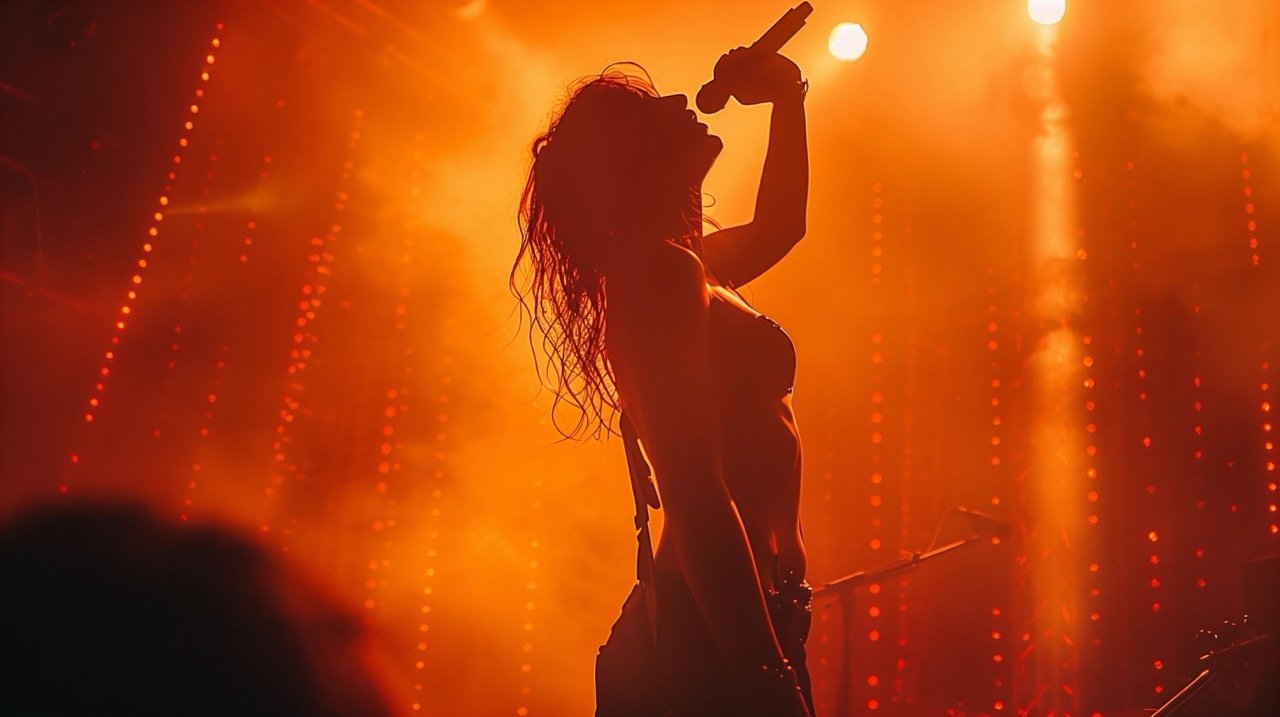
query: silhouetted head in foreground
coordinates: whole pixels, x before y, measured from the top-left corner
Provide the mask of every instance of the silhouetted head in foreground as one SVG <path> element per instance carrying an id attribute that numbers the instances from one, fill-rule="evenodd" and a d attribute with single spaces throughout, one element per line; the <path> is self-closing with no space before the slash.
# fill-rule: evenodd
<path id="1" fill-rule="evenodd" d="M 695 251 L 701 234 L 701 183 L 724 145 L 697 120 L 684 95 L 659 96 L 649 79 L 615 70 L 581 81 L 571 88 L 567 100 L 532 146 L 533 159 L 520 206 L 521 245 L 512 274 L 513 291 L 525 302 L 533 322 L 542 332 L 550 370 L 559 365 L 558 398 L 578 408 L 582 419 L 569 435 L 597 432 L 616 405 L 606 364 L 602 358 L 604 281 L 612 266 L 631 261 L 638 244 L 671 240 Z M 527 290 L 518 286 L 518 272 L 527 264 Z"/>
<path id="2" fill-rule="evenodd" d="M 166 524 L 138 506 L 79 506 L 45 508 L 10 522 L 0 533 L 0 713 L 7 715 L 84 714 L 171 715 L 384 715 L 389 711 L 370 674 L 358 624 L 316 589 L 273 560 L 255 544 L 216 529 Z"/>

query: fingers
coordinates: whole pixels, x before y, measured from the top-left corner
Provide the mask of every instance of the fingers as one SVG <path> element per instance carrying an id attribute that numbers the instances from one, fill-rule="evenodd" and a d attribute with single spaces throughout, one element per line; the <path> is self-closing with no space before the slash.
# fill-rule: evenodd
<path id="1" fill-rule="evenodd" d="M 765 52 L 749 47 L 737 47 L 722 55 L 715 67 L 715 77 L 731 84 L 733 96 L 741 103 L 749 105 L 772 101 L 792 93 L 801 80 L 801 72 L 795 62 L 780 54 L 773 52 Z"/>

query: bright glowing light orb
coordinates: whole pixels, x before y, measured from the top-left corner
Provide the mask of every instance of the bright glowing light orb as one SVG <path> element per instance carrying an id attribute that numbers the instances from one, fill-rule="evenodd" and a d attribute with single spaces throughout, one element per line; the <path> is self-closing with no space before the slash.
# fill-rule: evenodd
<path id="1" fill-rule="evenodd" d="M 1027 9 L 1030 18 L 1038 24 L 1048 26 L 1056 24 L 1062 20 L 1065 14 L 1066 6 L 1066 0 L 1028 0 Z"/>
<path id="2" fill-rule="evenodd" d="M 859 59 L 866 51 L 868 43 L 868 37 L 861 25 L 854 23 L 841 23 L 834 28 L 830 34 L 828 46 L 831 54 L 839 60 L 849 62 Z"/>

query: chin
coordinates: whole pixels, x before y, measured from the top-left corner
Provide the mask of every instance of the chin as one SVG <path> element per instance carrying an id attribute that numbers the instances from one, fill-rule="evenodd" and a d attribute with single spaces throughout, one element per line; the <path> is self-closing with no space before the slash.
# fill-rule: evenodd
<path id="1" fill-rule="evenodd" d="M 723 149 L 723 142 L 717 135 L 707 134 L 698 148 L 698 175 L 700 180 L 709 171 L 712 165 Z"/>
<path id="2" fill-rule="evenodd" d="M 706 148 L 713 158 L 719 155 L 723 148 L 723 142 L 719 136 L 708 133 L 705 140 Z"/>

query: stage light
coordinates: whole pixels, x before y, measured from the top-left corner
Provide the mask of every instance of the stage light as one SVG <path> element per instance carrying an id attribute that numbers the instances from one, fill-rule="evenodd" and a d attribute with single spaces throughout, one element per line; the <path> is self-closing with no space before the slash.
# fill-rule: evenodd
<path id="1" fill-rule="evenodd" d="M 1062 20 L 1065 14 L 1066 6 L 1066 0 L 1028 0 L 1027 9 L 1030 18 L 1038 24 L 1048 26 L 1056 24 Z"/>
<path id="2" fill-rule="evenodd" d="M 854 23 L 841 23 L 834 28 L 830 34 L 828 46 L 832 55 L 842 61 L 849 62 L 857 60 L 865 53 L 868 43 L 868 37 L 861 25 Z"/>

